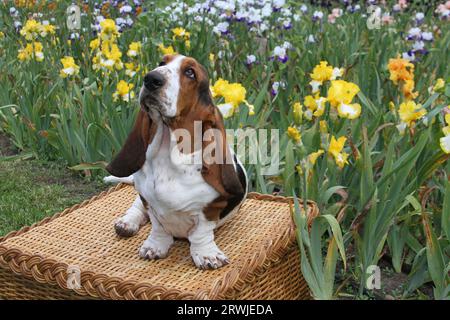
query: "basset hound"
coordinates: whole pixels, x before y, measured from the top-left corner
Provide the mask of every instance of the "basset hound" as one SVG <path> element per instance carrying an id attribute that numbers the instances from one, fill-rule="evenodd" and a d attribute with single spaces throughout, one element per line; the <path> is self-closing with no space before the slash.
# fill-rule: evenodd
<path id="1" fill-rule="evenodd" d="M 220 112 L 213 102 L 209 86 L 209 80 L 205 68 L 194 59 L 180 55 L 166 55 L 158 67 L 145 75 L 144 82 L 139 95 L 140 109 L 135 125 L 121 150 L 106 168 L 112 176 L 106 178 L 107 181 L 118 181 L 133 182 L 138 194 L 133 204 L 115 224 L 115 230 L 119 236 L 127 237 L 135 235 L 141 226 L 151 221 L 152 231 L 139 250 L 140 257 L 147 259 L 166 258 L 175 238 L 187 238 L 190 243 L 190 251 L 194 264 L 201 269 L 220 268 L 230 261 L 214 242 L 214 229 L 220 226 L 236 212 L 246 197 L 248 181 L 245 169 L 227 143 L 223 120 Z M 200 128 L 201 143 L 194 139 L 196 128 Z M 180 148 L 180 140 L 191 139 L 186 147 Z M 180 139 L 180 131 L 188 134 Z M 201 161 L 190 161 L 195 158 Z"/>

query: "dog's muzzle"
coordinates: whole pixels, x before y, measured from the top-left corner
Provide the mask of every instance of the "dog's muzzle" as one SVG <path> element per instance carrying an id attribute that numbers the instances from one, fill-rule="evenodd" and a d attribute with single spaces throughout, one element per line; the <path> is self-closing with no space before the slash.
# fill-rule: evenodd
<path id="1" fill-rule="evenodd" d="M 157 90 L 162 87 L 165 83 L 165 79 L 163 75 L 157 71 L 152 71 L 148 73 L 147 73 L 144 78 L 144 87 L 150 92 L 156 91 Z"/>
<path id="2" fill-rule="evenodd" d="M 141 90 L 140 95 L 140 102 L 146 111 L 151 107 L 159 107 L 161 98 L 159 89 L 163 87 L 166 81 L 163 75 L 157 71 L 151 71 L 145 75 L 144 80 L 144 84 Z"/>
<path id="3" fill-rule="evenodd" d="M 165 122 L 165 117 L 162 111 L 164 109 L 163 104 L 163 97 L 160 89 L 164 86 L 166 81 L 163 75 L 156 71 L 152 71 L 144 76 L 144 83 L 141 89 L 140 94 L 140 102 L 141 108 L 145 111 L 157 115 Z"/>

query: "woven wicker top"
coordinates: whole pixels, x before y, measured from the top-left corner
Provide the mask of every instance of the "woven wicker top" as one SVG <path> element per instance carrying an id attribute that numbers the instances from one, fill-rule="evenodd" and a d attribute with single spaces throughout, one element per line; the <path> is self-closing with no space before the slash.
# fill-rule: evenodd
<path id="1" fill-rule="evenodd" d="M 220 269 L 203 271 L 196 268 L 191 260 L 188 241 L 177 240 L 171 249 L 167 258 L 153 261 L 141 260 L 138 255 L 138 249 L 149 234 L 151 225 L 144 226 L 136 236 L 126 239 L 116 236 L 113 226 L 116 219 L 130 207 L 137 194 L 132 186 L 119 185 L 107 192 L 32 226 L 13 233 L 0 240 L 0 265 L 9 268 L 14 272 L 37 280 L 42 283 L 56 284 L 66 290 L 67 266 L 77 266 L 81 271 L 81 289 L 75 289 L 79 294 L 105 298 L 219 298 L 228 290 L 237 288 L 247 281 L 251 281 L 252 274 L 258 269 L 265 268 L 270 261 L 278 259 L 295 240 L 295 233 L 290 210 L 290 201 L 286 198 L 254 194 L 250 194 L 240 210 L 233 218 L 215 232 L 217 244 L 230 259 L 231 263 Z M 312 212 L 317 209 L 311 204 Z"/>

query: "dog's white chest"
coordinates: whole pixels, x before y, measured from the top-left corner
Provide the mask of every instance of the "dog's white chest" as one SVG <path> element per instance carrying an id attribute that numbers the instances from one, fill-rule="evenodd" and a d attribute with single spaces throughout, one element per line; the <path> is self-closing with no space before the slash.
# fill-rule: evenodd
<path id="1" fill-rule="evenodd" d="M 148 159 L 140 171 L 135 176 L 136 187 L 140 194 L 148 201 L 150 209 L 150 214 L 154 214 L 158 220 L 167 232 L 177 237 L 187 237 L 189 232 L 195 225 L 198 219 L 197 216 L 202 213 L 204 207 L 218 196 L 217 191 L 205 182 L 201 174 L 202 164 L 189 163 L 187 157 L 191 157 L 194 155 L 185 155 L 180 153 L 171 139 L 170 133 L 168 129 L 161 126 L 157 131 L 153 142 L 147 151 Z"/>

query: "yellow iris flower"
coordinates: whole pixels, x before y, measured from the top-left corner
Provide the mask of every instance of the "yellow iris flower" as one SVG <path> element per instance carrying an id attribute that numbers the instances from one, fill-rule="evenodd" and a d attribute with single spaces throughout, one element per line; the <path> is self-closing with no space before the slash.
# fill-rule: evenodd
<path id="1" fill-rule="evenodd" d="M 325 81 L 326 81 L 330 80 L 333 74 L 333 67 L 328 65 L 328 61 L 321 61 L 319 65 L 315 66 L 312 73 L 310 75 L 311 79 L 321 83 Z"/>
<path id="2" fill-rule="evenodd" d="M 417 104 L 413 101 L 408 101 L 401 104 L 398 112 L 402 123 L 406 124 L 409 127 L 416 121 L 421 118 L 427 113 L 425 109 L 423 109 L 421 105 Z"/>
<path id="3" fill-rule="evenodd" d="M 255 115 L 254 106 L 249 103 L 246 99 L 246 89 L 239 83 L 230 83 L 226 80 L 219 78 L 214 85 L 210 87 L 211 93 L 213 98 L 218 97 L 224 97 L 225 103 L 218 105 L 218 106 L 222 113 L 225 118 L 231 117 L 234 113 L 239 105 L 239 104 L 243 103 L 247 105 L 249 111 L 249 115 Z"/>
<path id="4" fill-rule="evenodd" d="M 229 84 L 229 82 L 228 81 L 221 78 L 219 78 L 211 88 L 212 95 L 213 97 L 222 96 L 226 89 L 226 88 Z"/>
<path id="5" fill-rule="evenodd" d="M 342 80 L 335 80 L 331 82 L 331 86 L 328 91 L 328 95 L 327 99 L 333 107 L 338 107 L 341 103 L 346 104 L 350 104 L 355 96 L 360 90 L 360 88 L 356 84 Z"/>
<path id="6" fill-rule="evenodd" d="M 132 77 L 140 70 L 140 66 L 139 65 L 132 62 L 128 62 L 130 63 L 125 63 L 125 69 L 126 67 L 125 73 L 127 76 Z"/>
<path id="7" fill-rule="evenodd" d="M 436 81 L 436 83 L 432 89 L 432 92 L 435 92 L 443 88 L 444 88 L 445 84 L 445 83 L 444 79 L 440 78 L 439 77 Z"/>
<path id="8" fill-rule="evenodd" d="M 347 118 L 352 120 L 357 118 L 360 116 L 361 112 L 361 105 L 358 103 L 351 104 L 347 104 L 341 103 L 337 108 L 339 116 L 342 118 Z"/>
<path id="9" fill-rule="evenodd" d="M 23 48 L 18 51 L 18 55 L 17 58 L 21 61 L 23 61 L 31 59 L 33 52 L 33 48 L 31 44 L 29 43 L 28 43 L 25 48 Z"/>
<path id="10" fill-rule="evenodd" d="M 47 34 L 55 34 L 55 26 L 50 24 L 45 24 L 47 25 L 41 25 L 40 35 L 43 37 L 46 37 Z"/>
<path id="11" fill-rule="evenodd" d="M 287 132 L 288 137 L 292 139 L 296 144 L 300 143 L 301 139 L 301 135 L 298 129 L 294 127 L 288 127 Z"/>
<path id="12" fill-rule="evenodd" d="M 176 53 L 173 47 L 171 46 L 165 47 L 162 43 L 158 45 L 158 48 L 160 52 L 164 55 L 171 55 Z"/>
<path id="13" fill-rule="evenodd" d="M 116 92 L 114 92 L 113 97 L 114 101 L 116 101 L 120 98 L 122 100 L 126 102 L 128 102 L 134 97 L 134 93 L 135 92 L 131 91 L 134 86 L 133 84 L 129 84 L 123 80 L 120 80 L 118 84 L 117 85 Z"/>
<path id="14" fill-rule="evenodd" d="M 361 105 L 357 103 L 351 103 L 357 93 L 361 90 L 356 84 L 342 80 L 333 80 L 329 89 L 327 98 L 331 105 L 332 106 L 337 108 L 338 113 L 341 118 L 355 119 L 359 117 L 361 113 Z"/>
<path id="15" fill-rule="evenodd" d="M 100 40 L 97 38 L 93 40 L 91 40 L 89 45 L 92 51 L 93 51 L 99 48 L 100 44 Z"/>
<path id="16" fill-rule="evenodd" d="M 31 41 L 37 38 L 41 31 L 42 27 L 41 23 L 40 23 L 34 19 L 28 19 L 22 29 L 20 30 L 20 34 L 25 37 L 26 41 Z"/>
<path id="17" fill-rule="evenodd" d="M 446 135 L 450 135 L 450 113 L 447 113 L 445 116 L 445 118 L 446 126 L 442 128 L 442 130 L 445 136 Z M 446 107 L 449 108 L 449 107 L 450 106 Z"/>
<path id="18" fill-rule="evenodd" d="M 230 103 L 235 107 L 237 106 L 245 100 L 246 93 L 246 89 L 239 83 L 231 83 L 226 86 L 226 87 L 222 94 L 225 100 L 225 103 Z"/>
<path id="19" fill-rule="evenodd" d="M 189 40 L 190 37 L 190 33 L 185 30 L 184 28 L 179 27 L 172 29 L 173 37 L 174 41 L 175 39 L 176 38 L 184 38 L 184 40 Z"/>
<path id="20" fill-rule="evenodd" d="M 442 130 L 445 136 L 441 138 L 440 139 L 440 146 L 443 151 L 447 154 L 450 154 L 450 113 L 449 113 L 445 115 L 445 121 L 447 125 L 446 126 L 442 128 Z"/>
<path id="21" fill-rule="evenodd" d="M 308 159 L 311 164 L 314 165 L 315 165 L 316 162 L 319 156 L 322 156 L 320 155 L 324 154 L 324 150 L 320 149 L 319 150 L 308 155 Z"/>
<path id="22" fill-rule="evenodd" d="M 142 46 L 141 42 L 137 41 L 139 42 L 134 42 L 130 43 L 129 48 L 127 54 L 127 56 L 131 57 L 135 57 L 139 55 L 141 51 Z"/>
<path id="23" fill-rule="evenodd" d="M 324 97 L 320 97 L 318 93 L 314 96 L 309 95 L 304 98 L 304 104 L 307 108 L 307 109 L 304 114 L 307 119 L 310 120 L 312 119 L 312 116 L 319 117 L 323 115 L 325 111 L 325 104 L 327 100 L 328 99 Z"/>
<path id="24" fill-rule="evenodd" d="M 117 70 L 121 70 L 123 68 L 123 64 L 121 60 L 122 54 L 119 48 L 116 43 L 112 42 L 104 41 L 102 44 L 101 50 L 101 54 L 102 56 L 100 60 L 100 65 L 110 70 L 114 68 Z"/>
<path id="25" fill-rule="evenodd" d="M 337 139 L 333 136 L 332 136 L 329 147 L 328 152 L 334 159 L 338 167 L 342 169 L 345 165 L 346 164 L 348 164 L 348 154 L 342 151 L 345 143 L 346 141 L 346 137 L 344 136 L 340 137 L 336 140 Z"/>
<path id="26" fill-rule="evenodd" d="M 114 20 L 110 19 L 104 19 L 104 20 L 100 22 L 101 32 L 101 39 L 106 41 L 110 40 L 114 40 L 115 38 L 119 36 L 118 28 L 117 27 Z"/>
<path id="27" fill-rule="evenodd" d="M 21 61 L 29 60 L 33 57 L 37 62 L 43 61 L 44 57 L 43 51 L 43 47 L 42 43 L 38 42 L 33 42 L 31 43 L 27 43 L 26 47 L 19 50 L 17 58 Z"/>
<path id="28" fill-rule="evenodd" d="M 62 78 L 66 78 L 66 77 L 75 75 L 79 73 L 80 66 L 79 68 L 79 66 L 75 64 L 74 58 L 69 56 L 66 56 L 60 60 L 63 66 L 63 67 L 60 71 L 60 75 Z"/>
<path id="29" fill-rule="evenodd" d="M 317 93 L 324 81 L 334 80 L 338 77 L 342 76 L 344 72 L 344 68 L 336 68 L 338 67 L 333 68 L 333 66 L 329 65 L 327 61 L 321 61 L 320 64 L 315 66 L 312 73 L 309 74 L 312 80 L 309 84 L 312 88 L 312 93 Z"/>
<path id="30" fill-rule="evenodd" d="M 443 151 L 447 154 L 450 154 L 450 135 L 443 136 L 445 137 L 440 138 L 440 146 Z"/>

